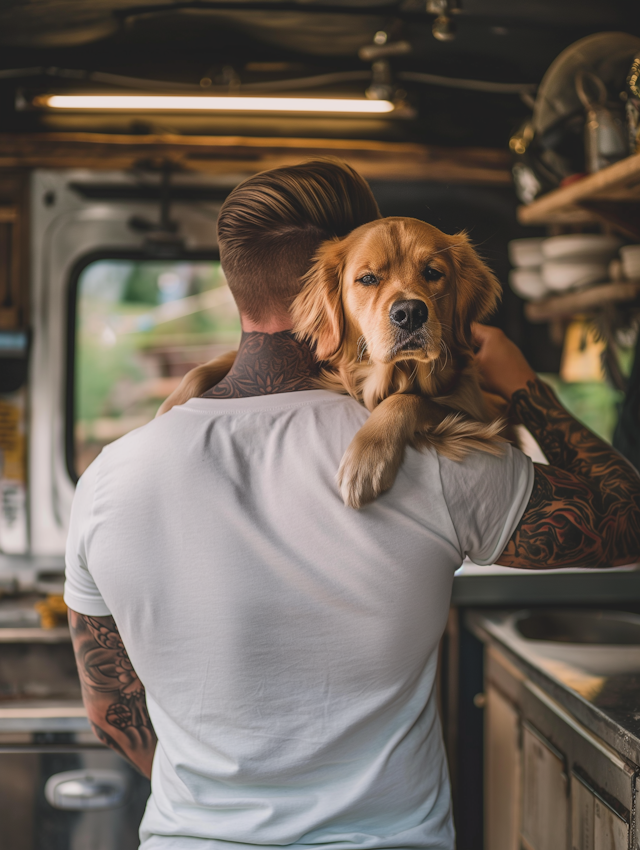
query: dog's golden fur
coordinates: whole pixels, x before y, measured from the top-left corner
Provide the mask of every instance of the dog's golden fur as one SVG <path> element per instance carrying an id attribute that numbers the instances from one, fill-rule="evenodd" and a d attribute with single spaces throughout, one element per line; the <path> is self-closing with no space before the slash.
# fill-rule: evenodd
<path id="1" fill-rule="evenodd" d="M 292 307 L 295 333 L 315 344 L 318 358 L 326 362 L 322 383 L 327 387 L 348 392 L 363 402 L 373 414 L 354 438 L 342 461 L 338 476 L 344 502 L 358 508 L 392 486 L 407 443 L 418 447 L 429 445 L 456 461 L 475 448 L 497 454 L 500 449 L 502 423 L 497 420 L 497 411 L 481 391 L 473 366 L 471 322 L 483 320 L 494 310 L 501 292 L 500 284 L 472 248 L 464 232 L 449 237 L 433 226 L 411 218 L 386 218 L 361 226 L 343 239 L 323 243 Z M 392 305 L 408 301 L 419 301 L 428 309 L 427 321 L 411 335 L 390 322 Z"/>
<path id="2" fill-rule="evenodd" d="M 498 410 L 482 392 L 473 365 L 471 322 L 484 320 L 494 310 L 501 292 L 500 284 L 472 248 L 464 232 L 450 237 L 432 226 L 413 218 L 385 218 L 365 224 L 346 236 L 322 244 L 292 306 L 295 334 L 315 345 L 317 357 L 326 364 L 320 381 L 323 387 L 351 394 L 373 412 L 347 449 L 337 476 L 345 504 L 361 508 L 393 484 L 407 444 L 418 447 L 431 446 L 444 455 L 458 461 L 473 449 L 499 454 L 503 422 L 497 418 Z M 201 393 L 221 379 L 233 362 L 230 354 L 190 371 L 178 389 L 162 405 L 159 414 Z M 397 326 L 390 318 L 394 306 L 408 301 L 421 304 L 427 317 L 423 324 L 410 331 Z"/>

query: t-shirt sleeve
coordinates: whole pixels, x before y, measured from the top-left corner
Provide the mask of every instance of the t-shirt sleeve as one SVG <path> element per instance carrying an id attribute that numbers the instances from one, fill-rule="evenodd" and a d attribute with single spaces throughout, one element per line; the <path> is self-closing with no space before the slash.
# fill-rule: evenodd
<path id="1" fill-rule="evenodd" d="M 443 492 L 452 522 L 456 531 L 462 555 L 479 565 L 490 565 L 498 559 L 521 518 L 529 501 L 534 482 L 534 469 L 532 461 L 518 449 L 506 444 L 502 456 L 495 456 L 482 452 L 474 452 L 458 463 L 439 456 L 440 470 Z"/>
<path id="2" fill-rule="evenodd" d="M 87 540 L 89 536 L 95 488 L 100 459 L 98 458 L 86 471 L 79 480 L 73 501 L 65 558 L 66 564 L 64 594 L 64 600 L 68 607 L 81 614 L 92 616 L 108 616 L 110 613 L 89 571 L 87 560 Z"/>

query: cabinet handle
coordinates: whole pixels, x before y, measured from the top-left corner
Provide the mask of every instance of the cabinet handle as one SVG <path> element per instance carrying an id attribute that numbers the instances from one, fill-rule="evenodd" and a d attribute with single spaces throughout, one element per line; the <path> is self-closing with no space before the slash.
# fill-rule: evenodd
<path id="1" fill-rule="evenodd" d="M 96 770 L 87 769 L 83 770 L 63 772 L 52 776 L 47 780 L 44 790 L 45 797 L 49 804 L 56 809 L 80 811 L 103 810 L 117 807 L 125 803 L 128 782 L 125 776 L 114 770 Z"/>

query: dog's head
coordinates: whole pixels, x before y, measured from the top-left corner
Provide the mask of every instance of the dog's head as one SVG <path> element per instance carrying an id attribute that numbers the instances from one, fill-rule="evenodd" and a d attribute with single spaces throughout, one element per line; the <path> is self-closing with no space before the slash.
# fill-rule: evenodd
<path id="1" fill-rule="evenodd" d="M 342 239 L 323 243 L 304 281 L 303 289 L 292 305 L 295 332 L 315 344 L 318 358 L 333 362 L 365 358 L 374 363 L 391 363 L 407 360 L 430 362 L 438 359 L 448 347 L 455 352 L 469 351 L 471 347 L 470 323 L 485 319 L 495 308 L 501 292 L 500 284 L 470 245 L 465 232 L 450 237 L 429 224 L 411 218 L 387 218 L 365 224 Z"/>

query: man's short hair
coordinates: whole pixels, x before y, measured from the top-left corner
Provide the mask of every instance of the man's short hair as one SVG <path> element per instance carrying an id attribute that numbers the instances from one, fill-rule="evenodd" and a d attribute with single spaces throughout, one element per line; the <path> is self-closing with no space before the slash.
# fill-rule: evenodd
<path id="1" fill-rule="evenodd" d="M 299 279 L 308 269 L 320 243 L 332 237 L 342 237 L 358 226 L 380 217 L 379 209 L 368 184 L 352 167 L 338 160 L 319 160 L 262 172 L 249 178 L 234 189 L 223 204 L 218 218 L 217 231 L 222 267 L 240 312 L 256 323 L 284 313 L 300 288 Z"/>

